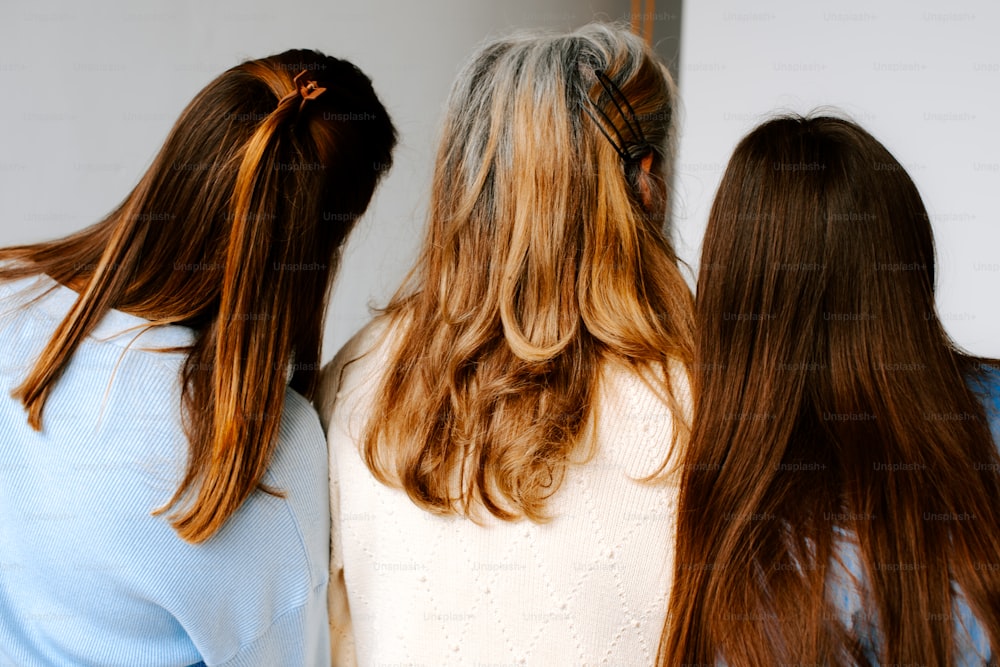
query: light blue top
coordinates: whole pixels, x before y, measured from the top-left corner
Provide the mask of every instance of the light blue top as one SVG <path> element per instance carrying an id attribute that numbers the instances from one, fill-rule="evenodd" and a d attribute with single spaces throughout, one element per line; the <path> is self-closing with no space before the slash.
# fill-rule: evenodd
<path id="1" fill-rule="evenodd" d="M 330 664 L 326 603 L 330 527 L 325 437 L 314 410 L 303 397 L 288 389 L 275 455 L 264 482 L 285 492 L 284 499 L 255 492 L 213 538 L 197 546 L 181 541 L 164 516 L 150 516 L 170 499 L 182 472 L 189 447 L 181 425 L 180 376 L 184 353 L 156 350 L 191 344 L 192 331 L 178 326 L 147 328 L 145 320 L 117 311 L 109 312 L 76 352 L 44 405 L 41 433 L 31 430 L 21 404 L 10 397 L 78 295 L 44 276 L 0 284 L 0 665 L 9 666 L 179 667 L 193 664 L 274 667 Z"/>
<path id="2" fill-rule="evenodd" d="M 874 605 L 858 552 L 858 546 L 848 531 L 840 531 L 841 538 L 838 542 L 833 566 L 829 576 L 829 598 L 838 611 L 842 622 L 860 641 L 866 657 L 874 666 L 879 664 L 878 656 L 881 643 L 877 619 L 872 616 Z M 941 622 L 953 622 L 953 634 L 955 663 L 957 667 L 970 667 L 994 663 L 988 636 L 959 589 L 955 588 L 957 595 L 950 618 L 941 618 Z M 989 370 L 983 382 L 975 381 L 970 383 L 983 402 L 995 444 L 1000 442 L 1000 370 Z M 920 563 L 892 564 L 904 571 L 924 567 Z M 995 563 L 984 563 L 983 567 L 995 567 Z"/>

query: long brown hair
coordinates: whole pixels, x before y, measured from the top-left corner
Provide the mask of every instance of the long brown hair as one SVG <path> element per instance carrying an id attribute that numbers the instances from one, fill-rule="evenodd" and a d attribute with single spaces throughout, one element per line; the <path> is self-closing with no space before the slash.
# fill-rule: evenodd
<path id="1" fill-rule="evenodd" d="M 999 459 L 984 409 L 972 387 L 990 364 L 957 351 L 942 327 L 934 303 L 935 262 L 932 229 L 920 196 L 905 170 L 879 142 L 854 123 L 830 117 L 773 119 L 754 130 L 737 147 L 720 184 L 705 236 L 696 300 L 698 330 L 693 385 L 696 412 L 682 482 L 674 583 L 659 664 L 712 663 L 722 656 L 729 665 L 856 664 L 865 660 L 858 638 L 840 623 L 826 581 L 839 529 L 855 534 L 859 557 L 873 605 L 866 612 L 878 625 L 882 664 L 952 664 L 954 583 L 961 589 L 995 647 L 1000 646 L 1000 571 L 982 567 L 1000 554 L 1000 477 L 995 472 Z M 975 518 L 968 521 L 933 520 L 942 517 Z"/>
<path id="2" fill-rule="evenodd" d="M 276 444 L 288 373 L 292 370 L 291 385 L 309 398 L 316 382 L 327 291 L 336 266 L 338 249 L 367 206 L 378 180 L 389 168 L 396 133 L 368 78 L 350 63 L 307 50 L 294 50 L 234 66 L 207 85 L 186 107 L 149 169 L 123 203 L 98 224 L 59 240 L 0 250 L 0 279 L 11 279 L 43 273 L 82 292 L 25 378 L 13 393 L 25 406 L 31 426 L 41 430 L 44 403 L 78 345 L 109 309 L 121 309 L 151 320 L 152 325 L 181 324 L 197 331 L 183 371 L 183 407 L 191 449 L 186 473 L 170 503 L 172 524 L 182 538 L 196 543 L 213 535 L 259 485 Z M 323 92 L 306 102 L 292 79 L 301 72 Z"/>
<path id="3" fill-rule="evenodd" d="M 668 72 L 639 38 L 607 25 L 590 25 L 568 35 L 519 35 L 489 44 L 472 58 L 453 87 L 435 169 L 427 237 L 411 277 L 387 307 L 384 316 L 400 329 L 363 441 L 363 457 L 378 480 L 402 487 L 416 504 L 432 512 L 473 515 L 480 506 L 496 517 L 543 519 L 545 499 L 557 490 L 570 454 L 581 440 L 592 415 L 602 362 L 615 360 L 645 374 L 678 416 L 677 433 L 687 428 L 664 369 L 669 362 L 690 363 L 693 343 L 693 301 L 664 228 L 673 137 L 671 120 L 675 94 Z"/>

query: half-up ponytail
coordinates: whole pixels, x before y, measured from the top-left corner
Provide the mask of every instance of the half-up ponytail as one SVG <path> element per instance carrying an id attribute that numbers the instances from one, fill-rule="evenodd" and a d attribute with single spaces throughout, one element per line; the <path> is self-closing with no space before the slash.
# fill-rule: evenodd
<path id="1" fill-rule="evenodd" d="M 276 323 L 294 295 L 294 283 L 284 269 L 290 256 L 300 260 L 311 248 L 289 248 L 304 236 L 293 229 L 297 223 L 308 219 L 324 186 L 320 170 L 307 168 L 308 141 L 296 141 L 292 125 L 300 108 L 300 98 L 294 91 L 280 99 L 277 108 L 261 122 L 246 143 L 230 203 L 231 226 L 222 279 L 218 321 L 204 345 L 213 352 L 212 380 L 202 401 L 190 397 L 190 406 L 209 400 L 213 405 L 211 418 L 195 424 L 196 440 L 212 444 L 202 452 L 193 452 L 203 459 L 190 471 L 174 497 L 175 502 L 197 482 L 197 498 L 190 508 L 171 517 L 180 533 L 196 541 L 213 529 L 217 514 L 230 515 L 259 483 L 276 443 L 285 396 L 286 365 L 279 362 L 292 359 L 293 348 L 290 327 Z M 259 378 L 263 382 L 248 383 L 245 378 Z M 260 443 L 249 449 L 242 443 Z M 281 73 L 261 67 L 267 74 Z M 309 270 L 327 271 L 317 265 Z M 211 514 L 203 508 L 217 508 Z"/>
<path id="2" fill-rule="evenodd" d="M 189 463 L 172 499 L 158 512 L 172 511 L 170 518 L 180 536 L 195 543 L 212 536 L 260 485 L 276 445 L 289 373 L 292 387 L 310 397 L 317 380 L 327 287 L 336 269 L 337 251 L 366 207 L 379 179 L 389 168 L 396 134 L 368 79 L 351 64 L 311 51 L 293 51 L 236 66 L 205 87 L 186 109 L 144 179 L 119 209 L 90 229 L 59 241 L 0 251 L 0 259 L 15 260 L 0 270 L 0 279 L 45 273 L 62 282 L 86 287 L 18 391 L 34 428 L 41 428 L 41 405 L 75 348 L 109 308 L 123 309 L 151 320 L 151 326 L 179 322 L 197 331 L 183 371 L 183 416 L 190 443 Z M 327 89 L 306 99 L 297 93 L 296 73 L 314 89 Z"/>

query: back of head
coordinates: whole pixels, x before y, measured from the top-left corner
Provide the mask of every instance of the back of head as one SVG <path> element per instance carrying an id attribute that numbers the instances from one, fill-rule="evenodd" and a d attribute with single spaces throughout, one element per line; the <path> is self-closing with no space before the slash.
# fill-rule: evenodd
<path id="1" fill-rule="evenodd" d="M 799 661 L 838 664 L 857 657 L 857 648 L 825 596 L 825 580 L 838 528 L 857 535 L 861 563 L 871 578 L 874 609 L 884 641 L 881 661 L 910 662 L 934 656 L 947 665 L 953 650 L 951 624 L 930 622 L 942 610 L 951 619 L 951 580 L 956 580 L 996 642 L 1000 623 L 992 604 L 1000 580 L 986 581 L 973 565 L 1000 542 L 995 502 L 1000 486 L 995 478 L 973 473 L 973 461 L 998 460 L 983 407 L 967 383 L 978 364 L 953 348 L 934 310 L 934 236 L 920 196 L 905 170 L 875 138 L 850 121 L 829 117 L 772 119 L 751 132 L 736 148 L 719 187 L 705 236 L 696 305 L 698 324 L 694 378 L 695 414 L 689 453 L 682 493 L 675 589 L 671 601 L 673 625 L 665 630 L 662 662 L 714 660 L 720 650 L 731 663 Z M 975 536 L 966 526 L 924 521 L 927 514 L 945 510 L 983 517 Z M 886 574 L 877 563 L 932 562 L 936 568 L 921 578 Z M 913 466 L 904 474 L 887 474 L 886 461 Z M 936 417 L 949 414 L 970 415 L 958 423 Z"/>
<path id="2" fill-rule="evenodd" d="M 840 321 L 863 322 L 857 327 L 872 340 L 883 326 L 912 331 L 906 338 L 926 347 L 946 347 L 946 338 L 934 313 L 934 247 L 930 222 L 916 188 L 904 169 L 876 139 L 852 122 L 831 117 L 797 118 L 772 119 L 752 132 L 736 147 L 714 203 L 704 243 L 705 265 L 697 292 L 707 315 L 705 325 L 738 328 L 740 319 L 713 317 L 727 308 L 758 314 L 779 322 L 810 316 L 821 322 Z M 701 338 L 710 344 L 722 342 L 707 333 Z M 737 281 L 745 288 L 736 291 L 728 281 Z M 760 330 L 782 330 L 780 323 Z M 828 324 L 816 330 L 837 329 Z"/>
<path id="3" fill-rule="evenodd" d="M 589 287 L 613 290 L 646 268 L 638 259 L 644 243 L 653 243 L 662 254 L 672 253 L 661 232 L 666 204 L 668 167 L 672 161 L 674 91 L 668 72 L 638 37 L 606 25 L 592 25 L 566 35 L 525 35 L 495 42 L 482 49 L 460 75 L 452 92 L 437 161 L 431 207 L 429 246 L 448 250 L 426 254 L 421 263 L 426 284 L 448 284 L 448 290 L 435 288 L 444 316 L 461 319 L 470 304 L 482 318 L 498 308 L 508 341 L 518 357 L 544 359 L 559 351 L 573 336 L 580 317 L 595 336 L 616 337 L 606 308 L 629 307 L 628 296 L 608 293 L 578 300 L 573 292 Z M 654 162 L 648 174 L 641 168 L 641 158 L 649 156 Z M 487 261 L 495 269 L 485 274 L 479 268 Z M 642 206 L 641 191 L 649 192 L 649 204 Z M 486 304 L 471 295 L 489 295 Z M 514 301 L 520 301 L 520 313 L 513 312 Z"/>
<path id="4" fill-rule="evenodd" d="M 473 56 L 453 86 L 437 158 L 426 242 L 410 278 L 388 307 L 389 314 L 406 325 L 370 421 L 364 449 L 370 469 L 384 482 L 400 484 L 416 503 L 432 511 L 469 513 L 476 504 L 501 518 L 541 517 L 545 498 L 556 490 L 568 457 L 589 419 L 601 360 L 614 359 L 635 368 L 691 358 L 691 299 L 664 228 L 672 147 L 673 86 L 666 70 L 640 38 L 608 25 L 590 25 L 568 34 L 522 34 L 490 43 Z"/>
<path id="5" fill-rule="evenodd" d="M 213 534 L 259 484 L 276 442 L 289 368 L 293 369 L 292 385 L 308 396 L 316 383 L 326 296 L 342 243 L 368 204 L 377 183 L 389 167 L 396 133 L 368 78 L 352 64 L 314 51 L 295 50 L 234 66 L 207 85 L 183 111 L 153 163 L 127 199 L 100 223 L 63 239 L 0 251 L 0 259 L 9 260 L 0 272 L 5 278 L 44 273 L 81 291 L 81 297 L 61 323 L 25 381 L 14 391 L 27 408 L 31 425 L 40 429 L 43 403 L 79 343 L 111 307 L 150 319 L 152 325 L 179 323 L 196 329 L 196 342 L 188 356 L 184 377 L 184 397 L 191 452 L 187 473 L 171 505 L 186 501 L 174 514 L 174 525 L 183 537 L 197 542 Z"/>
<path id="6" fill-rule="evenodd" d="M 156 225 L 135 225 L 150 260 L 122 279 L 131 282 L 130 292 L 148 292 L 149 297 L 134 304 L 131 298 L 115 304 L 174 319 L 200 321 L 218 306 L 223 273 L 238 270 L 248 279 L 279 276 L 312 284 L 325 291 L 337 250 L 367 206 L 378 180 L 388 171 L 396 133 L 368 78 L 349 62 L 307 50 L 291 50 L 266 58 L 247 61 L 228 70 L 202 89 L 182 113 L 149 171 L 121 208 L 110 216 L 122 228 L 122 218 L 155 219 Z M 174 293 L 186 304 L 157 305 Z M 252 247 L 269 254 L 270 261 L 249 256 Z M 281 267 L 314 267 L 308 272 L 279 272 Z M 315 291 L 308 292 L 310 302 L 317 302 Z M 317 91 L 307 100 L 309 86 Z"/>

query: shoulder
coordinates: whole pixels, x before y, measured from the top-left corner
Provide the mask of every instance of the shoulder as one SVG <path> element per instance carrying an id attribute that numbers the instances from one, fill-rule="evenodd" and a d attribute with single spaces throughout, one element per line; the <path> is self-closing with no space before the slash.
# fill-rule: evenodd
<path id="1" fill-rule="evenodd" d="M 325 525 L 321 519 L 317 521 L 316 516 L 327 504 L 326 439 L 316 411 L 307 399 L 292 389 L 287 387 L 285 404 L 282 412 L 277 445 L 267 473 L 267 481 L 285 492 L 285 501 L 293 519 L 302 535 L 310 562 L 322 558 L 322 549 L 317 550 L 325 538 Z"/>
<path id="2" fill-rule="evenodd" d="M 973 367 L 973 373 L 968 380 L 969 385 L 976 394 L 983 405 L 995 442 L 1000 446 L 1000 361 L 992 360 L 977 360 Z"/>
<path id="3" fill-rule="evenodd" d="M 286 501 L 297 523 L 301 523 L 315 514 L 317 506 L 326 504 L 326 439 L 316 411 L 308 400 L 291 388 L 287 388 L 276 447 L 267 474 L 272 483 L 286 492 Z M 309 547 L 309 537 L 317 534 L 318 527 L 309 525 L 300 527 Z"/>
<path id="4" fill-rule="evenodd" d="M 605 362 L 602 368 L 600 399 L 607 402 L 628 404 L 643 403 L 648 404 L 661 411 L 674 401 L 686 417 L 690 417 L 692 405 L 690 382 L 687 370 L 679 360 L 672 360 L 668 368 L 654 367 L 633 368 L 617 362 Z"/>
<path id="5" fill-rule="evenodd" d="M 288 512 L 288 519 L 296 528 L 300 536 L 314 586 L 325 578 L 325 562 L 328 537 L 328 487 L 326 439 L 315 409 L 307 399 L 288 387 L 279 431 L 278 442 L 265 480 L 284 492 L 283 500 Z"/>
<path id="6" fill-rule="evenodd" d="M 20 278 L 0 278 L 0 301 L 13 300 L 26 300 L 41 293 L 41 288 L 46 286 L 47 278 L 43 273 L 35 276 Z M 4 268 L 4 263 L 0 261 L 0 269 Z"/>
<path id="7" fill-rule="evenodd" d="M 322 431 L 317 413 L 312 404 L 304 397 L 296 391 L 287 387 L 279 435 L 282 442 L 295 443 L 315 443 L 318 435 L 322 438 Z"/>
<path id="8" fill-rule="evenodd" d="M 324 429 L 328 429 L 335 408 L 340 398 L 347 395 L 357 396 L 359 388 L 370 393 L 376 390 L 382 374 L 389 363 L 394 343 L 399 338 L 399 325 L 386 315 L 373 320 L 354 335 L 338 352 L 322 371 L 315 402 Z"/>
<path id="9" fill-rule="evenodd" d="M 329 491 L 325 438 L 315 411 L 307 399 L 289 387 L 281 417 L 279 436 L 270 465 L 262 481 L 278 494 L 256 490 L 215 536 L 205 543 L 206 550 L 183 550 L 187 564 L 184 583 L 174 582 L 173 587 L 184 589 L 183 613 L 176 613 L 209 664 L 270 665 L 313 664 L 311 655 L 320 655 L 328 623 L 326 613 L 330 532 Z"/>
<path id="10" fill-rule="evenodd" d="M 690 424 L 692 404 L 688 374 L 682 363 L 674 360 L 668 369 L 648 368 L 635 369 L 616 362 L 606 363 L 602 370 L 600 388 L 595 409 L 600 446 L 609 450 L 607 455 L 626 457 L 622 462 L 625 469 L 638 476 L 645 476 L 660 470 L 668 472 L 680 464 L 685 435 Z"/>
<path id="11" fill-rule="evenodd" d="M 1000 401 L 1000 360 L 986 359 L 974 359 L 967 376 L 970 386 L 985 399 L 994 401 Z"/>
<path id="12" fill-rule="evenodd" d="M 23 332 L 25 322 L 38 321 L 39 326 L 33 328 L 39 332 L 48 332 L 59 320 L 46 307 L 40 307 L 38 303 L 53 300 L 51 294 L 59 285 L 43 274 L 30 277 L 10 279 L 6 278 L 0 279 L 0 317 L 6 325 L 19 321 L 18 325 Z M 66 303 L 67 310 L 72 303 Z"/>
<path id="13" fill-rule="evenodd" d="M 47 275 L 40 273 L 35 275 L 11 279 L 0 278 L 0 317 L 16 316 L 22 318 L 18 326 L 27 327 L 37 335 L 48 338 L 81 297 L 77 292 L 57 282 Z M 111 308 L 106 310 L 88 334 L 86 340 L 104 347 L 115 348 L 134 357 L 146 353 L 158 354 L 167 351 L 174 351 L 191 346 L 195 339 L 195 332 L 187 327 L 173 324 L 160 324 Z"/>

